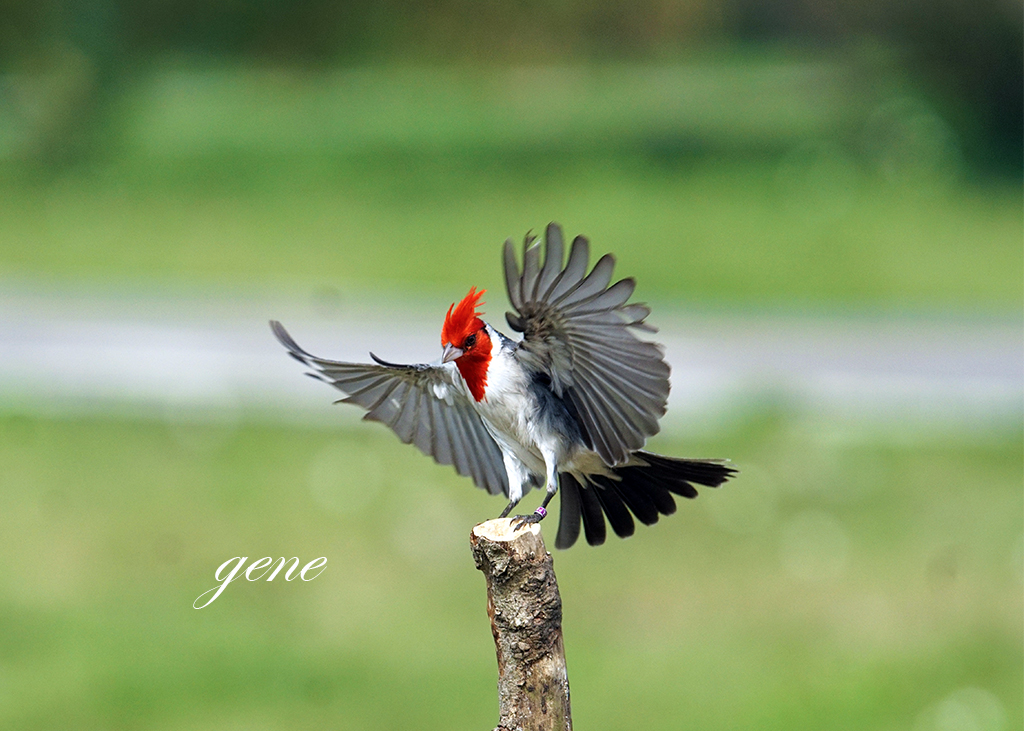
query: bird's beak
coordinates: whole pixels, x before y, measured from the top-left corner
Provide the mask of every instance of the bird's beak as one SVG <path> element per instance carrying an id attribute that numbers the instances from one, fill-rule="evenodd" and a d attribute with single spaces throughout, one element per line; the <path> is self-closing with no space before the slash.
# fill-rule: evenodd
<path id="1" fill-rule="evenodd" d="M 450 343 L 444 345 L 441 363 L 447 363 L 457 359 L 463 355 L 464 351 L 456 347 Z"/>

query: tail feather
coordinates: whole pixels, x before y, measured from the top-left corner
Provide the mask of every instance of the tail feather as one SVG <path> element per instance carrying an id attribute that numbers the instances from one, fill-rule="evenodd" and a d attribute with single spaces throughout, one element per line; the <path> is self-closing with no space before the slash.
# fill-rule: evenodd
<path id="1" fill-rule="evenodd" d="M 635 467 L 631 472 L 621 476 L 632 481 L 647 484 L 652 491 L 658 491 L 669 493 L 668 498 L 673 494 L 689 499 L 697 497 L 697 492 L 693 485 L 683 479 L 676 479 L 659 471 L 660 468 L 649 465 L 644 467 Z"/>
<path id="2" fill-rule="evenodd" d="M 634 484 L 622 484 L 603 477 L 601 487 L 617 491 L 623 498 L 628 507 L 641 523 L 649 525 L 658 521 L 658 507 L 647 491 L 640 489 Z"/>
<path id="3" fill-rule="evenodd" d="M 579 492 L 583 527 L 587 543 L 593 546 L 597 546 L 604 543 L 606 536 L 606 526 L 602 509 L 599 498 L 595 495 L 595 491 L 582 486 Z"/>
<path id="4" fill-rule="evenodd" d="M 582 489 L 575 477 L 568 473 L 564 473 L 559 476 L 559 486 L 560 506 L 559 525 L 556 540 L 556 548 L 567 548 L 573 545 L 578 538 L 581 526 L 581 502 L 580 493 Z"/>
<path id="5" fill-rule="evenodd" d="M 610 525 L 615 534 L 622 538 L 631 536 L 635 531 L 635 526 L 633 518 L 619 494 L 616 490 L 598 489 L 592 492 L 597 496 Z"/>
<path id="6" fill-rule="evenodd" d="M 718 487 L 738 472 L 727 460 L 699 460 L 674 458 L 643 451 L 638 451 L 633 454 L 646 462 L 651 466 L 661 468 L 655 472 L 658 476 L 673 480 L 683 480 L 710 487 Z"/>
<path id="7" fill-rule="evenodd" d="M 716 488 L 738 472 L 726 460 L 697 460 L 672 458 L 643 451 L 633 453 L 639 463 L 614 469 L 615 478 L 599 475 L 589 475 L 585 486 L 567 472 L 560 475 L 560 516 L 556 547 L 562 549 L 571 547 L 579 537 L 581 522 L 588 543 L 595 546 L 604 543 L 606 536 L 605 515 L 616 535 L 625 538 L 635 532 L 634 516 L 647 526 L 656 523 L 661 515 L 671 515 L 677 508 L 672 494 L 692 499 L 698 495 L 694 484 Z"/>
<path id="8" fill-rule="evenodd" d="M 676 508 L 675 502 L 670 491 L 667 486 L 653 475 L 644 470 L 633 470 L 617 481 L 605 478 L 607 482 L 624 492 L 628 491 L 633 493 L 634 501 L 638 503 L 638 507 L 643 509 L 644 513 L 634 511 L 639 519 L 647 525 L 651 525 L 657 522 L 659 514 L 669 515 L 675 512 Z"/>

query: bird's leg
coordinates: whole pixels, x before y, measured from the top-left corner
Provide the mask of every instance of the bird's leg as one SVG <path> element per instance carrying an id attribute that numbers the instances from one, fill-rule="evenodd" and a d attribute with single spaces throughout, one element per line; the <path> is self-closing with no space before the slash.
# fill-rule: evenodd
<path id="1" fill-rule="evenodd" d="M 498 517 L 503 518 L 507 517 L 511 511 L 519 502 L 521 498 L 516 498 L 518 499 L 511 500 L 502 512 Z"/>
<path id="2" fill-rule="evenodd" d="M 559 477 L 555 460 L 545 455 L 545 460 L 548 470 L 547 489 L 545 497 L 541 505 L 531 515 L 518 515 L 514 517 L 511 524 L 514 531 L 522 528 L 528 525 L 540 522 L 547 514 L 546 507 L 558 490 L 559 484 Z"/>
<path id="3" fill-rule="evenodd" d="M 522 498 L 524 493 L 524 485 L 528 479 L 529 474 L 522 462 L 510 452 L 502 450 L 503 461 L 507 474 L 509 488 L 507 494 L 509 502 L 498 518 L 505 518 L 512 511 Z"/>

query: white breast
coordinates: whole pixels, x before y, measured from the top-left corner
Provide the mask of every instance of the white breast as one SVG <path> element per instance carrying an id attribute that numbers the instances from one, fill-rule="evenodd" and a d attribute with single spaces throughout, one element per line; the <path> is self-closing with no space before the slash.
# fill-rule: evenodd
<path id="1" fill-rule="evenodd" d="M 516 361 L 510 352 L 501 346 L 501 337 L 488 326 L 494 349 L 488 369 L 484 398 L 474 404 L 487 429 L 504 450 L 511 452 L 531 470 L 540 474 L 544 474 L 544 463 L 539 446 L 544 437 L 537 432 L 535 419 L 539 406 L 529 387 L 529 376 Z"/>

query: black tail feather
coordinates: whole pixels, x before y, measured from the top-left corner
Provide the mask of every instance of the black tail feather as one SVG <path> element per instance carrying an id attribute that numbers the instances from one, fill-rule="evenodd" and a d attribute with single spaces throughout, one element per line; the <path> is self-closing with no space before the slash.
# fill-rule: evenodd
<path id="1" fill-rule="evenodd" d="M 660 468 L 648 466 L 631 468 L 631 479 L 647 483 L 652 487 L 675 494 L 688 499 L 696 498 L 698 493 L 691 483 L 684 480 L 675 479 L 659 471 Z"/>
<path id="2" fill-rule="evenodd" d="M 676 504 L 667 486 L 654 475 L 649 473 L 647 469 L 634 469 L 625 474 L 619 474 L 621 479 L 615 484 L 621 490 L 628 489 L 633 491 L 647 512 L 647 516 L 639 516 L 646 524 L 651 525 L 657 522 L 659 514 L 669 515 L 674 513 L 676 509 Z"/>
<path id="3" fill-rule="evenodd" d="M 601 486 L 618 492 L 632 512 L 644 525 L 651 525 L 657 522 L 659 518 L 658 505 L 651 499 L 651 495 L 645 489 L 641 489 L 633 482 L 616 481 L 608 478 L 601 478 Z"/>
<path id="4" fill-rule="evenodd" d="M 569 473 L 561 473 L 559 477 L 560 510 L 559 525 L 555 544 L 558 549 L 565 549 L 571 547 L 577 540 L 580 532 L 581 524 L 580 486 L 577 480 Z"/>
<path id="5" fill-rule="evenodd" d="M 579 491 L 583 526 L 587 542 L 592 546 L 597 546 L 604 543 L 606 536 L 606 526 L 602 509 L 599 499 L 595 494 L 595 489 L 591 486 L 585 486 Z"/>
<path id="6" fill-rule="evenodd" d="M 674 458 L 638 450 L 634 455 L 648 463 L 652 467 L 660 468 L 654 473 L 660 477 L 678 481 L 687 481 L 710 487 L 718 487 L 735 474 L 738 470 L 725 460 L 695 460 Z"/>
<path id="7" fill-rule="evenodd" d="M 635 525 L 632 516 L 615 489 L 596 489 L 592 492 L 597 496 L 610 525 L 615 533 L 621 538 L 630 537 L 635 531 Z"/>
<path id="8" fill-rule="evenodd" d="M 616 479 L 600 475 L 591 475 L 585 486 L 568 473 L 560 474 L 561 511 L 556 547 L 561 549 L 570 548 L 578 539 L 581 521 L 588 543 L 595 546 L 604 543 L 606 536 L 605 515 L 617 535 L 624 538 L 634 534 L 635 524 L 630 513 L 647 526 L 656 523 L 661 515 L 669 515 L 675 512 L 676 504 L 672 494 L 692 499 L 698 496 L 693 483 L 709 487 L 718 487 L 738 471 L 724 460 L 700 460 L 678 459 L 641 451 L 633 454 L 643 463 L 614 469 Z"/>

